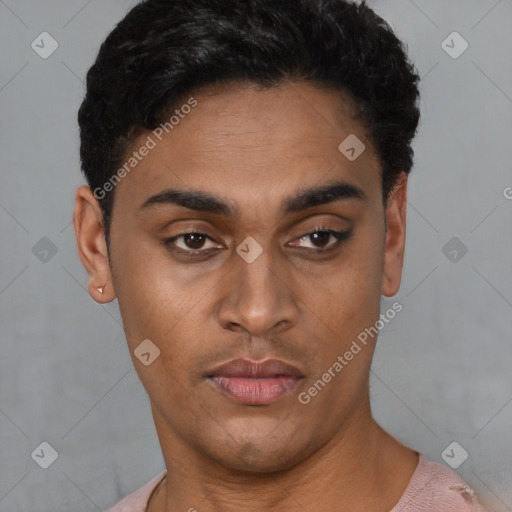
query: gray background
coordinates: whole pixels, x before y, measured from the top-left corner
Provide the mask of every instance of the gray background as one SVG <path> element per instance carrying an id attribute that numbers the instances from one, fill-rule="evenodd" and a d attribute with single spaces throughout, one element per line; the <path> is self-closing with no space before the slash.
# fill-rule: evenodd
<path id="1" fill-rule="evenodd" d="M 106 509 L 165 468 L 146 395 L 129 357 L 116 302 L 101 306 L 86 293 L 87 276 L 77 256 L 72 220 L 74 189 L 84 182 L 79 171 L 76 113 L 84 93 L 83 78 L 102 40 L 134 3 L 124 0 L 4 0 L 0 0 L 0 44 L 3 51 L 0 74 L 1 153 L 0 224 L 2 240 L 0 279 L 0 510 L 7 512 L 86 512 Z M 415 143 L 415 164 L 409 183 L 406 260 L 401 290 L 395 297 L 383 299 L 383 312 L 397 299 L 404 309 L 380 334 L 371 380 L 372 405 L 377 421 L 400 440 L 444 465 L 441 453 L 454 440 L 466 449 L 470 457 L 455 471 L 474 487 L 489 511 L 512 511 L 512 199 L 512 165 L 510 160 L 512 140 L 512 0 L 385 0 L 369 2 L 406 43 L 422 78 L 422 119 Z M 49 32 L 60 46 L 51 56 L 43 60 L 30 46 L 43 30 Z M 56 462 L 43 470 L 30 455 L 45 440 L 59 453 Z M 470 44 L 459 58 L 449 56 L 440 43 L 455 30 Z M 461 42 L 448 43 L 458 51 Z M 469 250 L 461 258 L 463 245 Z"/>

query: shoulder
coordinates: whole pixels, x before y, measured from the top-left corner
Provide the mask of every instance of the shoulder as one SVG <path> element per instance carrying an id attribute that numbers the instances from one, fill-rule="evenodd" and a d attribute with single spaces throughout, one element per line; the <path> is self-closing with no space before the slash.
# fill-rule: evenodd
<path id="1" fill-rule="evenodd" d="M 475 493 L 455 472 L 442 464 L 430 461 L 420 453 L 418 466 L 400 500 L 390 512 L 429 512 L 433 510 L 441 510 L 445 512 L 486 512 Z"/>
<path id="2" fill-rule="evenodd" d="M 166 469 L 138 489 L 129 494 L 115 505 L 107 510 L 106 512 L 146 512 L 147 503 L 152 492 L 157 486 L 160 481 L 166 476 Z"/>

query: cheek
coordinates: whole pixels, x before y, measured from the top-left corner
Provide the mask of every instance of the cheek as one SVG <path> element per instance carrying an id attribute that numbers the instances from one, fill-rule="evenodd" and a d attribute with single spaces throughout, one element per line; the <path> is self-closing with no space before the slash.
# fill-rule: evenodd
<path id="1" fill-rule="evenodd" d="M 197 347 L 197 332 L 190 331 L 193 325 L 204 325 L 197 319 L 198 301 L 195 291 L 190 289 L 171 263 L 164 249 L 133 243 L 116 245 L 116 251 L 112 253 L 114 286 L 118 300 L 127 342 L 134 366 L 144 387 L 160 409 L 167 403 L 187 405 L 183 401 L 183 390 L 187 385 L 186 369 L 193 365 L 194 353 L 201 349 Z M 148 351 L 158 354 L 152 362 L 146 366 L 136 353 L 142 354 L 142 342 L 147 339 L 152 340 Z"/>
<path id="2" fill-rule="evenodd" d="M 310 415 L 318 414 L 318 410 L 329 410 L 331 427 L 339 424 L 348 410 L 355 404 L 368 384 L 368 373 L 370 368 L 378 333 L 375 327 L 380 311 L 381 256 L 379 250 L 368 251 L 363 256 L 353 255 L 342 262 L 329 278 L 324 281 L 315 295 L 309 295 L 308 303 L 313 304 L 321 325 L 323 336 L 317 336 L 318 352 L 320 356 L 320 362 L 304 391 L 311 399 Z"/>
<path id="3" fill-rule="evenodd" d="M 375 325 L 379 318 L 381 298 L 380 294 L 383 265 L 383 254 L 381 249 L 384 238 L 377 228 L 373 232 L 360 230 L 359 234 L 347 250 L 332 267 L 332 271 L 319 282 L 319 276 L 315 277 L 316 287 L 311 281 L 308 287 L 316 292 L 307 294 L 307 303 L 318 318 L 317 324 L 323 335 L 317 337 L 321 362 L 317 369 L 319 373 L 315 378 L 320 378 L 322 374 L 330 369 L 336 374 L 329 392 L 325 393 L 322 402 L 325 398 L 340 400 L 342 396 L 347 397 L 346 391 L 350 390 L 352 395 L 364 385 L 367 373 L 370 366 L 378 333 L 375 329 Z M 337 372 L 332 368 L 338 357 L 347 354 L 347 364 L 343 363 L 343 370 Z M 346 390 L 338 397 L 336 390 L 342 389 Z"/>
<path id="4" fill-rule="evenodd" d="M 352 331 L 351 326 L 360 326 L 378 316 L 380 307 L 382 275 L 384 262 L 382 249 L 383 237 L 377 232 L 370 234 L 361 230 L 356 238 L 346 251 L 329 269 L 328 275 L 324 276 L 321 283 L 317 283 L 316 292 L 309 300 L 322 315 L 329 318 L 335 332 L 343 332 Z"/>
<path id="5" fill-rule="evenodd" d="M 114 266 L 113 278 L 127 340 L 131 353 L 145 339 L 151 339 L 160 349 L 160 363 L 166 368 L 173 368 L 173 372 L 182 373 L 186 367 L 194 364 L 194 354 L 204 352 L 205 347 L 200 345 L 205 329 L 212 291 L 225 272 L 221 271 L 201 271 L 200 265 L 179 265 L 172 261 L 166 250 L 154 242 L 137 244 L 132 242 L 118 245 L 112 255 Z"/>
<path id="6" fill-rule="evenodd" d="M 173 325 L 181 319 L 189 308 L 190 297 L 182 292 L 179 286 L 175 284 L 176 278 L 169 260 L 166 256 L 165 251 L 155 245 L 151 246 L 145 245 L 136 241 L 126 242 L 127 238 L 120 240 L 113 240 L 112 247 L 116 249 L 112 251 L 113 272 L 112 276 L 128 342 L 130 346 L 137 343 L 146 338 L 157 340 L 172 329 Z"/>

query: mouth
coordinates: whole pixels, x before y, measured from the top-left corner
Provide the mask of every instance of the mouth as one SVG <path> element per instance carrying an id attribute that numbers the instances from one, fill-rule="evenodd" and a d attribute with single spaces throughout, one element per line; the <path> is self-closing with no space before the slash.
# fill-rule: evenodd
<path id="1" fill-rule="evenodd" d="M 267 405 L 277 401 L 294 390 L 299 382 L 304 376 L 297 368 L 280 360 L 272 359 L 259 362 L 243 359 L 236 359 L 218 367 L 207 375 L 207 380 L 219 391 L 226 396 L 239 403 L 247 405 Z"/>

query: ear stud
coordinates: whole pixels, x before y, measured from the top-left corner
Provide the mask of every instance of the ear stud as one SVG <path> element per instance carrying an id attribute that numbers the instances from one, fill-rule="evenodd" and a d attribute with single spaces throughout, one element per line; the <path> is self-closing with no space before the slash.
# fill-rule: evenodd
<path id="1" fill-rule="evenodd" d="M 105 287 L 105 286 L 104 284 L 103 286 L 99 287 L 97 287 L 98 290 L 102 295 Z"/>

